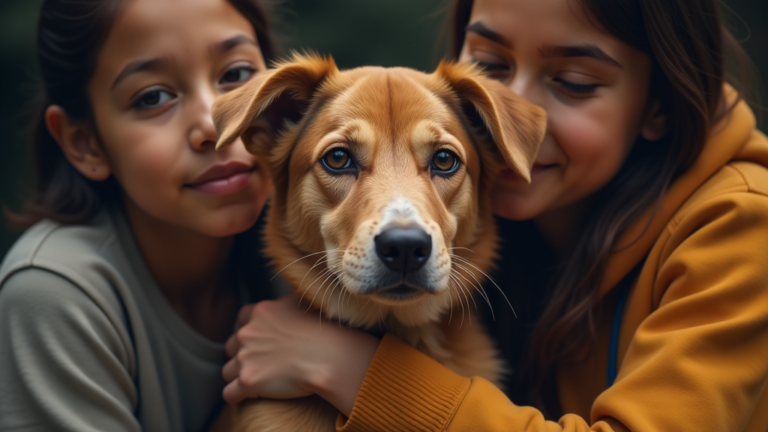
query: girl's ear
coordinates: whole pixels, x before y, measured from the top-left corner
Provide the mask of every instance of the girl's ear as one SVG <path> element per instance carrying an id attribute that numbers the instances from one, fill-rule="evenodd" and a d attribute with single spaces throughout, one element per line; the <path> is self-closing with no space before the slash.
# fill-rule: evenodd
<path id="1" fill-rule="evenodd" d="M 275 69 L 259 74 L 242 86 L 220 97 L 215 101 L 212 111 L 214 122 L 220 138 L 215 148 L 219 149 L 242 137 L 247 151 L 263 157 L 269 155 L 276 138 L 285 127 L 287 122 L 296 123 L 301 120 L 315 91 L 328 76 L 338 71 L 333 59 L 313 55 L 294 55 L 291 61 L 277 65 Z"/>
<path id="2" fill-rule="evenodd" d="M 464 111 L 472 117 L 478 116 L 488 131 L 507 165 L 523 179 L 530 183 L 530 172 L 546 132 L 547 122 L 546 112 L 541 108 L 532 104 L 516 94 L 497 81 L 486 77 L 474 65 L 443 62 L 438 67 L 436 75 L 446 81 L 464 107 Z"/>
<path id="3" fill-rule="evenodd" d="M 58 144 L 71 165 L 87 178 L 94 181 L 103 181 L 110 177 L 111 169 L 106 156 L 91 128 L 80 122 L 73 121 L 66 113 L 63 108 L 57 105 L 50 105 L 45 112 L 45 120 L 48 131 Z"/>
<path id="4" fill-rule="evenodd" d="M 640 135 L 647 141 L 657 141 L 664 137 L 668 131 L 668 125 L 667 116 L 662 109 L 662 105 L 660 100 L 656 97 L 649 106 L 642 123 L 640 131 Z"/>

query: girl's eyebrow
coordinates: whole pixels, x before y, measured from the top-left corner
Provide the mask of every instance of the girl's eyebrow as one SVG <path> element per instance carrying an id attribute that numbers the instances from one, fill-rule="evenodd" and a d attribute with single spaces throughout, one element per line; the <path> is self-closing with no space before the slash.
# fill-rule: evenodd
<path id="1" fill-rule="evenodd" d="M 541 56 L 545 58 L 558 57 L 586 57 L 605 62 L 613 66 L 623 69 L 623 66 L 617 61 L 596 45 L 588 44 L 583 45 L 573 46 L 544 46 L 539 51 Z"/>
<path id="2" fill-rule="evenodd" d="M 171 63 L 171 59 L 167 57 L 160 57 L 146 60 L 140 60 L 129 63 L 120 73 L 114 81 L 111 89 L 113 89 L 123 80 L 130 75 L 138 72 L 147 71 L 155 71 Z"/>
<path id="3" fill-rule="evenodd" d="M 469 25 L 465 28 L 465 32 L 472 32 L 477 34 L 480 36 L 502 45 L 506 47 L 511 49 L 512 45 L 508 40 L 498 33 L 490 29 L 481 21 L 477 21 Z"/>
<path id="4" fill-rule="evenodd" d="M 557 57 L 587 57 L 602 61 L 619 68 L 624 69 L 621 64 L 596 45 L 588 44 L 575 46 L 547 46 L 543 47 L 539 50 L 541 56 L 546 58 Z M 465 29 L 466 32 L 471 32 L 511 49 L 513 44 L 498 33 L 490 29 L 482 21 L 478 21 L 469 25 Z"/>
<path id="5" fill-rule="evenodd" d="M 114 81 L 111 88 L 113 89 L 123 80 L 128 76 L 134 73 L 145 71 L 154 71 L 166 66 L 172 62 L 169 57 L 160 57 L 152 59 L 140 60 L 136 61 L 129 64 L 123 69 Z M 248 36 L 242 35 L 238 35 L 215 44 L 211 48 L 212 51 L 220 53 L 225 52 L 239 45 L 246 44 L 258 46 L 257 42 Z"/>
<path id="6" fill-rule="evenodd" d="M 211 46 L 211 51 L 218 53 L 222 53 L 227 51 L 237 46 L 244 44 L 253 45 L 258 47 L 258 43 L 253 39 L 245 35 L 238 35 L 215 44 Z"/>

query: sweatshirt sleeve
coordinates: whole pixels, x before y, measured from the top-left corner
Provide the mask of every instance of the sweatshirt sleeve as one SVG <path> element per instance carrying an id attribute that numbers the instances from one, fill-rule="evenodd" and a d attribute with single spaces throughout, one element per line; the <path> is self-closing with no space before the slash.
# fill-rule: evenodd
<path id="1" fill-rule="evenodd" d="M 497 432 L 516 432 L 592 431 L 607 432 L 612 430 L 606 423 L 600 422 L 592 428 L 582 419 L 576 416 L 565 416 L 559 423 L 545 420 L 541 413 L 534 408 L 516 406 L 496 387 L 486 380 L 478 377 L 466 378 L 455 373 L 388 333 L 381 342 L 364 381 L 349 419 L 339 418 L 336 429 L 341 432 L 366 431 L 435 431 L 458 432 L 470 431 Z"/>
<path id="2" fill-rule="evenodd" d="M 680 430 L 712 431 L 764 430 L 768 417 L 765 396 L 768 375 L 768 196 L 752 193 L 737 193 L 715 198 L 688 212 L 668 226 L 669 239 L 661 256 L 654 288 L 653 309 L 636 330 L 621 361 L 616 382 L 593 401 L 591 420 L 568 413 L 556 422 L 546 420 L 535 408 L 516 406 L 498 389 L 480 377 L 466 378 L 458 375 L 390 335 L 385 336 L 372 362 L 349 419 L 340 418 L 336 426 L 339 431 L 519 431 L 613 431 L 609 423 L 642 432 Z"/>
<path id="3" fill-rule="evenodd" d="M 122 345 L 113 325 L 100 308 L 80 289 L 65 278 L 41 269 L 29 268 L 12 275 L 0 288 L 0 395 L 0 431 L 99 431 L 132 432 L 142 430 L 133 410 L 137 407 L 137 392 L 132 378 L 126 365 L 130 364 L 128 350 Z"/>

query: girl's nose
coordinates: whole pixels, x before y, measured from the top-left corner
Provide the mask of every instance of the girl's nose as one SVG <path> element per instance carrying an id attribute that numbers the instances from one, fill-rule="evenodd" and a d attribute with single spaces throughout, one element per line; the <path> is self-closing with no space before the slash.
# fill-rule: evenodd
<path id="1" fill-rule="evenodd" d="M 197 151 L 203 151 L 214 150 L 218 137 L 211 114 L 211 109 L 215 94 L 209 91 L 200 92 L 197 99 L 193 104 L 194 113 L 192 116 L 194 122 L 190 130 L 189 139 L 190 146 Z"/>
<path id="2" fill-rule="evenodd" d="M 523 70 L 518 70 L 509 85 L 510 90 L 532 103 L 539 105 L 540 100 L 540 90 L 537 81 L 536 76 Z"/>

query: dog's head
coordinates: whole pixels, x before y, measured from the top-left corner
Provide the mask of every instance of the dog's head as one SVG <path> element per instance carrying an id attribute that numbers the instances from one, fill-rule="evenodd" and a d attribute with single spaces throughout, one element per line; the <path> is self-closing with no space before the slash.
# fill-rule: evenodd
<path id="1" fill-rule="evenodd" d="M 437 320 L 450 307 L 467 304 L 493 258 L 496 240 L 489 200 L 489 188 L 499 170 L 508 166 L 527 181 L 546 126 L 545 113 L 488 78 L 471 65 L 442 63 L 432 75 L 408 69 L 368 67 L 339 72 L 332 60 L 315 56 L 295 56 L 291 62 L 283 63 L 215 101 L 213 114 L 220 137 L 217 149 L 241 137 L 248 150 L 266 161 L 276 184 L 265 233 L 268 253 L 285 278 L 327 316 L 340 318 L 358 326 L 370 326 L 390 316 L 409 327 Z"/>

